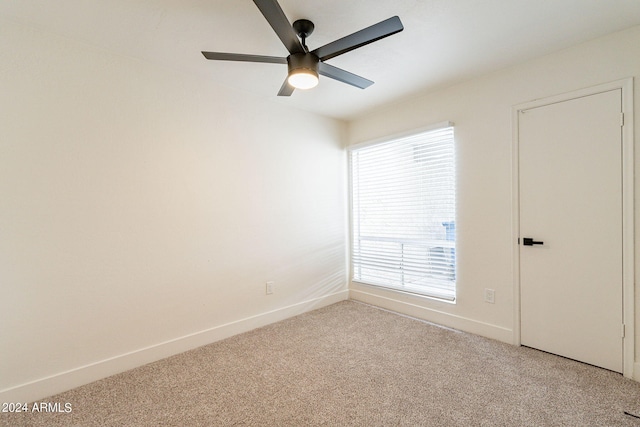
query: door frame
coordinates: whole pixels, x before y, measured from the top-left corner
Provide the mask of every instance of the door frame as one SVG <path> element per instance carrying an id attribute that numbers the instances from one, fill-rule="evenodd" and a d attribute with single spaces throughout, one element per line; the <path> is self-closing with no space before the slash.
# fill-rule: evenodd
<path id="1" fill-rule="evenodd" d="M 521 346 L 521 304 L 520 281 L 520 246 L 518 242 L 520 235 L 519 162 L 519 119 L 521 111 L 533 108 L 571 100 L 621 88 L 622 98 L 622 111 L 624 115 L 624 125 L 622 129 L 622 231 L 623 302 L 622 306 L 624 327 L 623 350 L 623 376 L 640 381 L 640 371 L 634 374 L 635 352 L 635 300 L 634 279 L 635 275 L 634 230 L 634 152 L 633 77 L 522 103 L 512 107 L 512 126 L 513 130 L 512 143 L 512 208 L 513 216 L 512 224 L 514 291 L 514 311 L 513 344 Z"/>

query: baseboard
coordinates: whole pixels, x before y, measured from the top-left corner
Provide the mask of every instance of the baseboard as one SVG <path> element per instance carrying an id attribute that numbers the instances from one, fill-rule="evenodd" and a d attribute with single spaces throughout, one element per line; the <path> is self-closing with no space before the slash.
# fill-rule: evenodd
<path id="1" fill-rule="evenodd" d="M 348 299 L 349 291 L 346 290 L 305 301 L 295 304 L 211 328 L 111 358 L 103 360 L 21 385 L 0 391 L 0 402 L 33 402 L 98 380 L 131 369 L 248 331 L 344 300 Z"/>
<path id="2" fill-rule="evenodd" d="M 451 328 L 471 333 L 511 344 L 513 344 L 513 331 L 510 329 L 486 323 L 421 306 L 397 299 L 391 298 L 360 290 L 350 289 L 350 298 L 354 300 L 363 302 L 403 314 Z"/>
<path id="3" fill-rule="evenodd" d="M 633 373 L 631 378 L 636 381 L 640 382 L 640 362 L 635 362 L 633 368 Z"/>

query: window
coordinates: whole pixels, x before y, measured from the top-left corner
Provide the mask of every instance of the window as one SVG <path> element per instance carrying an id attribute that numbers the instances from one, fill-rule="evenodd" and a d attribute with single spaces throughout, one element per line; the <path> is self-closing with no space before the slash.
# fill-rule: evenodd
<path id="1" fill-rule="evenodd" d="M 352 217 L 353 236 L 352 249 L 352 279 L 357 282 L 454 301 L 456 272 L 455 263 L 455 165 L 454 134 L 452 124 L 448 123 L 436 129 L 385 142 L 352 148 L 350 153 Z"/>

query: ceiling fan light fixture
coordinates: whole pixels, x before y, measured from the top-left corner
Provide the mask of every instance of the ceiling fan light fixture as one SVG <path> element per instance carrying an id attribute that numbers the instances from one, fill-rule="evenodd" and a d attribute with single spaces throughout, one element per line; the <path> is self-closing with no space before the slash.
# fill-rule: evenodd
<path id="1" fill-rule="evenodd" d="M 287 58 L 288 64 L 288 83 L 292 86 L 298 89 L 309 89 L 317 86 L 319 81 L 318 68 L 319 58 L 315 55 L 311 53 L 302 53 L 298 54 L 292 54 Z"/>
<path id="2" fill-rule="evenodd" d="M 295 88 L 304 90 L 313 88 L 318 85 L 319 79 L 318 74 L 312 70 L 302 69 L 291 71 L 288 77 L 288 83 Z"/>

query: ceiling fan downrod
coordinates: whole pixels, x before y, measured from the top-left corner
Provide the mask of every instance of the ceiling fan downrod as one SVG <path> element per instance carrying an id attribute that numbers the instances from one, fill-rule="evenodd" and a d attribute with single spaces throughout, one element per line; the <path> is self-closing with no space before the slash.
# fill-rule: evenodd
<path id="1" fill-rule="evenodd" d="M 312 21 L 305 19 L 299 19 L 294 22 L 292 26 L 297 35 L 300 37 L 305 52 L 310 52 L 306 44 L 306 38 L 311 35 L 315 27 Z"/>

